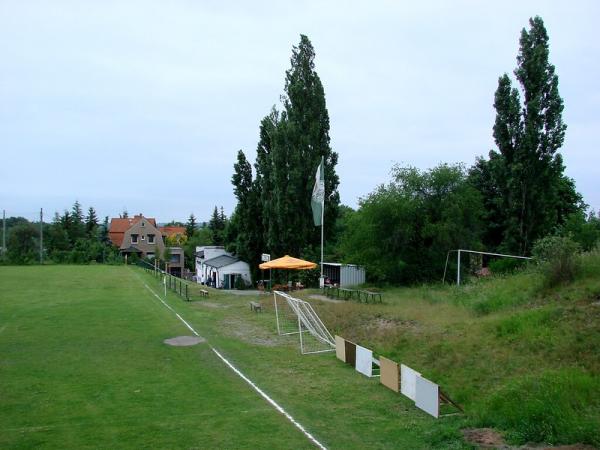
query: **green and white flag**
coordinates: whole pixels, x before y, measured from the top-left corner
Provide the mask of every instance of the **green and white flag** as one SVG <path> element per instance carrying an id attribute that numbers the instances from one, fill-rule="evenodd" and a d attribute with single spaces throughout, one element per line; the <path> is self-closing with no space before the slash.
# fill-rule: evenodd
<path id="1" fill-rule="evenodd" d="M 317 169 L 315 177 L 315 181 L 312 194 L 311 201 L 311 205 L 313 214 L 313 218 L 315 226 L 319 226 L 322 225 L 322 218 L 324 206 L 325 191 L 324 180 L 324 159 L 322 156 L 321 162 Z"/>

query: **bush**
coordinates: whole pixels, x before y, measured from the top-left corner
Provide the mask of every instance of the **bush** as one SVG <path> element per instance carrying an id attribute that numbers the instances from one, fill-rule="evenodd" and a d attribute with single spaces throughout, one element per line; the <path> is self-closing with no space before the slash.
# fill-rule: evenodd
<path id="1" fill-rule="evenodd" d="M 507 274 L 512 273 L 521 268 L 526 264 L 526 260 L 509 258 L 499 258 L 495 260 L 489 262 L 489 268 L 492 274 Z"/>
<path id="2" fill-rule="evenodd" d="M 552 236 L 548 236 L 537 241 L 533 248 L 533 256 L 537 261 L 544 277 L 544 283 L 546 287 L 552 287 L 563 283 L 567 283 L 574 280 L 580 268 L 579 245 L 568 237 Z"/>
<path id="3" fill-rule="evenodd" d="M 507 437 L 516 444 L 522 444 L 530 441 L 551 444 L 564 444 L 580 442 L 595 445 L 600 445 L 600 437 L 597 432 L 600 426 L 596 411 L 600 404 L 597 393 L 600 389 L 600 379 L 577 369 L 556 371 L 547 371 L 538 376 L 529 376 L 511 381 L 503 388 L 494 394 L 484 406 L 485 410 L 480 415 L 481 425 L 497 427 L 507 432 Z"/>

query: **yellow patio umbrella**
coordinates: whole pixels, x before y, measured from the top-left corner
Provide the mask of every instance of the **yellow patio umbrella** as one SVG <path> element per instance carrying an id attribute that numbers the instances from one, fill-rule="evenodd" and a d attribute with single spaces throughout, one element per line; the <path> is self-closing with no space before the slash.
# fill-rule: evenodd
<path id="1" fill-rule="evenodd" d="M 283 257 L 270 261 L 260 264 L 259 267 L 261 269 L 275 269 L 294 270 L 298 270 L 313 269 L 317 267 L 316 263 L 311 262 L 285 255 Z"/>

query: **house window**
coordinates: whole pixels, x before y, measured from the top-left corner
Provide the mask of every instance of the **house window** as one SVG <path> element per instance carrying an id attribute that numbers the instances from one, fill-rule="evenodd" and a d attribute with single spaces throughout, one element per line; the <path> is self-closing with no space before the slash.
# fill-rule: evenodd
<path id="1" fill-rule="evenodd" d="M 132 234 L 131 237 L 131 243 L 133 244 L 137 244 L 138 242 L 138 234 Z"/>
<path id="2" fill-rule="evenodd" d="M 172 256 L 171 254 L 170 262 L 173 263 L 178 263 L 180 262 L 180 258 L 179 254 L 173 254 Z"/>
<path id="3" fill-rule="evenodd" d="M 145 241 L 145 235 L 142 235 L 141 238 L 142 241 Z"/>
<path id="4" fill-rule="evenodd" d="M 153 234 L 149 234 L 148 237 L 148 243 L 150 244 L 154 244 L 155 242 L 155 235 Z"/>

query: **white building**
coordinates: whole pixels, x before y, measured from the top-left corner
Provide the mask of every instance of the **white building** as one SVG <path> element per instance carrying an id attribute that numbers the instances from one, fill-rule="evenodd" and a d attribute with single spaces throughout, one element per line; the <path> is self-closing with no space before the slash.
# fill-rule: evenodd
<path id="1" fill-rule="evenodd" d="M 242 261 L 226 251 L 222 246 L 200 246 L 196 248 L 196 275 L 198 283 L 208 284 L 217 288 L 231 289 L 235 288 L 236 278 L 241 277 L 247 286 L 252 284 L 250 269 L 248 263 Z"/>

